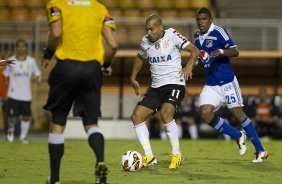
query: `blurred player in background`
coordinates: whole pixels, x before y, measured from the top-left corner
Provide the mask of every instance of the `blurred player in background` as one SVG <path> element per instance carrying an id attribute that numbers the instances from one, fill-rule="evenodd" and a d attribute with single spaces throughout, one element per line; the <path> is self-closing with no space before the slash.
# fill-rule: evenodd
<path id="1" fill-rule="evenodd" d="M 69 1 L 61 0 L 50 0 L 47 6 L 49 29 L 47 44 L 44 50 L 44 66 L 47 66 L 50 59 L 55 55 L 57 62 L 50 74 L 48 83 L 50 88 L 47 104 L 43 107 L 52 113 L 52 118 L 48 140 L 49 146 L 49 154 L 51 175 L 47 182 L 50 184 L 58 184 L 60 180 L 59 177 L 61 159 L 64 153 L 64 138 L 63 134 L 69 112 L 74 102 L 74 115 L 82 117 L 83 124 L 88 136 L 88 141 L 91 148 L 95 153 L 97 161 L 95 167 L 96 183 L 102 184 L 107 183 L 107 168 L 104 162 L 104 137 L 97 125 L 98 119 L 101 115 L 100 109 L 102 77 L 102 65 L 104 68 L 104 73 L 108 75 L 110 70 L 111 61 L 117 51 L 118 45 L 114 30 L 116 26 L 114 20 L 110 17 L 107 9 L 101 4 L 95 0 L 73 0 Z M 102 39 L 104 37 L 108 47 L 104 48 Z"/>
<path id="2" fill-rule="evenodd" d="M 229 57 L 237 57 L 239 54 L 239 50 L 226 31 L 222 28 L 213 24 L 213 19 L 210 11 L 206 8 L 200 8 L 196 14 L 196 22 L 199 30 L 194 33 L 195 44 L 199 50 L 205 50 L 200 52 L 200 56 L 206 79 L 206 83 L 200 95 L 200 115 L 203 120 L 215 129 L 225 134 L 229 135 L 237 141 L 239 148 L 239 154 L 243 156 L 246 152 L 246 137 L 243 131 L 239 131 L 228 124 L 223 118 L 214 115 L 214 111 L 217 111 L 222 103 L 225 103 L 237 119 L 241 122 L 241 126 L 245 131 L 248 137 L 256 148 L 255 159 L 251 162 L 261 162 L 267 158 L 267 153 L 260 141 L 257 133 L 250 119 L 246 115 L 243 110 L 243 101 L 239 85 L 236 77 L 230 65 Z M 210 56 L 206 59 L 205 52 Z"/>
<path id="3" fill-rule="evenodd" d="M 8 91 L 7 98 L 8 96 L 9 118 L 9 126 L 7 134 L 7 139 L 10 143 L 14 141 L 14 132 L 16 123 L 20 117 L 21 123 L 21 128 L 20 139 L 22 143 L 27 144 L 27 136 L 31 120 L 31 102 L 32 98 L 31 91 L 31 77 L 33 72 L 38 83 L 40 79 L 40 72 L 37 65 L 35 59 L 27 55 L 27 43 L 23 40 L 19 39 L 16 43 L 16 55 L 9 58 L 9 59 L 14 60 L 14 64 L 11 68 L 10 66 L 6 67 L 3 73 L 5 77 L 5 82 L 8 87 Z"/>
<path id="4" fill-rule="evenodd" d="M 7 88 L 7 85 L 6 87 L 3 74 L 3 68 L 4 67 L 0 66 L 0 101 L 2 112 L 3 122 L 3 126 L 4 134 L 7 135 L 8 129 L 8 116 L 9 112 L 8 107 Z"/>
<path id="5" fill-rule="evenodd" d="M 138 55 L 134 62 L 131 77 L 131 83 L 135 90 L 136 95 L 139 95 L 139 84 L 136 79 L 137 76 L 142 67 L 144 62 L 148 62 L 151 64 L 150 71 L 151 69 L 152 84 L 142 100 L 137 104 L 131 117 L 137 137 L 141 144 L 145 152 L 145 156 L 143 158 L 143 166 L 148 166 L 158 163 L 152 152 L 149 140 L 149 133 L 145 122 L 149 118 L 157 111 L 159 111 L 161 119 L 165 126 L 166 131 L 172 147 L 172 159 L 168 169 L 176 169 L 180 164 L 182 160 L 182 157 L 179 145 L 178 132 L 177 126 L 174 119 L 174 115 L 178 108 L 185 94 L 185 81 L 192 77 L 192 70 L 197 57 L 198 57 L 198 49 L 183 36 L 175 30 L 171 28 L 164 30 L 161 18 L 156 15 L 151 15 L 146 20 L 146 27 L 147 35 L 142 38 L 141 45 Z M 182 49 L 192 54 L 186 66 L 182 67 L 180 51 Z"/>

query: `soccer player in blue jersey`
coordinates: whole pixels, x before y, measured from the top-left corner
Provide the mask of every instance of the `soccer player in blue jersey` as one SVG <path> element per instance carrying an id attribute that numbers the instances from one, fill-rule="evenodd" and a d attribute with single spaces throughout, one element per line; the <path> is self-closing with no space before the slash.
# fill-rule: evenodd
<path id="1" fill-rule="evenodd" d="M 262 145 L 260 141 L 257 133 L 251 121 L 244 112 L 242 107 L 244 106 L 240 89 L 237 79 L 230 65 L 229 57 L 236 57 L 239 55 L 239 51 L 229 35 L 223 28 L 213 24 L 213 18 L 209 9 L 205 8 L 200 8 L 196 14 L 196 22 L 199 30 L 194 33 L 195 46 L 201 51 L 199 57 L 205 73 L 206 80 L 205 85 L 200 95 L 200 115 L 202 119 L 212 127 L 220 132 L 227 134 L 234 138 L 238 142 L 240 156 L 246 154 L 246 145 L 245 143 L 246 137 L 243 131 L 239 131 L 231 126 L 222 118 L 214 114 L 220 107 L 222 103 L 225 103 L 237 119 L 241 122 L 241 126 L 245 131 L 247 136 L 251 141 L 256 149 L 255 158 L 252 162 L 254 163 L 261 162 L 268 157 L 267 152 Z M 206 57 L 208 53 L 209 57 Z"/>

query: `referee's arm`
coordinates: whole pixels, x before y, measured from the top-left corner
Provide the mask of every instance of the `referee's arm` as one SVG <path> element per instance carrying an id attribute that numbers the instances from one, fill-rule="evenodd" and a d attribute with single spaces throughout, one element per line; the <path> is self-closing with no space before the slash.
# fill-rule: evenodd
<path id="1" fill-rule="evenodd" d="M 49 30 L 47 38 L 47 45 L 46 43 L 47 50 L 48 50 L 53 53 L 54 53 L 58 45 L 61 38 L 62 32 L 62 19 L 59 19 L 53 22 L 49 25 Z"/>
<path id="2" fill-rule="evenodd" d="M 118 43 L 115 31 L 112 28 L 105 25 L 103 25 L 102 32 L 104 38 L 105 38 L 107 45 L 106 49 L 105 47 L 104 62 L 104 67 L 106 68 L 111 65 L 112 58 L 113 58 L 116 53 L 118 49 Z"/>

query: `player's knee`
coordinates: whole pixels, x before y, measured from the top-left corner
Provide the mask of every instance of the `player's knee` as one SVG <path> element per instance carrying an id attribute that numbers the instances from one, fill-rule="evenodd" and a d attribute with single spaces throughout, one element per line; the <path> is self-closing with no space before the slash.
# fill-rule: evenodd
<path id="1" fill-rule="evenodd" d="M 143 123 L 141 122 L 145 121 L 141 113 L 137 112 L 134 112 L 131 116 L 131 120 L 134 124 L 139 123 Z"/>
<path id="2" fill-rule="evenodd" d="M 58 124 L 52 123 L 50 125 L 50 131 L 48 132 L 55 134 L 62 134 L 64 131 L 65 126 L 62 126 Z"/>
<path id="3" fill-rule="evenodd" d="M 24 121 L 30 121 L 31 119 L 31 117 L 27 116 L 23 116 L 22 119 Z"/>
<path id="4" fill-rule="evenodd" d="M 18 117 L 8 117 L 9 124 L 10 123 L 14 124 L 17 123 L 18 119 Z"/>
<path id="5" fill-rule="evenodd" d="M 162 109 L 160 112 L 161 119 L 166 123 L 168 123 L 173 119 L 173 115 L 175 115 L 170 111 L 166 109 Z"/>
<path id="6" fill-rule="evenodd" d="M 213 112 L 207 109 L 201 109 L 200 111 L 200 115 L 201 119 L 202 119 L 206 122 L 208 123 L 212 120 L 213 116 Z"/>

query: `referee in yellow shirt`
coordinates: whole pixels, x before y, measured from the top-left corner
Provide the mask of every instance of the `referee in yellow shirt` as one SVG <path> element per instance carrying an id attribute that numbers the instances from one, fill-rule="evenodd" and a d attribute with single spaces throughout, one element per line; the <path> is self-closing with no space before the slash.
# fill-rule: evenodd
<path id="1" fill-rule="evenodd" d="M 104 162 L 104 138 L 97 125 L 98 118 L 101 114 L 100 110 L 101 92 L 102 71 L 109 74 L 111 61 L 117 51 L 118 45 L 114 31 L 116 26 L 114 20 L 110 17 L 107 9 L 101 4 L 95 0 L 50 0 L 47 6 L 49 29 L 46 47 L 44 50 L 44 67 L 48 66 L 48 61 L 55 55 L 57 62 L 50 74 L 48 81 L 50 88 L 47 103 L 43 108 L 51 112 L 52 118 L 48 140 L 51 175 L 47 182 L 49 184 L 60 184 L 59 176 L 61 159 L 64 152 L 64 139 L 63 134 L 68 114 L 74 102 L 74 115 L 81 116 L 86 131 L 88 135 L 88 141 L 96 156 L 97 161 L 96 166 L 96 183 L 103 184 L 107 183 L 107 168 Z M 102 40 L 103 36 L 107 44 L 105 49 Z"/>

